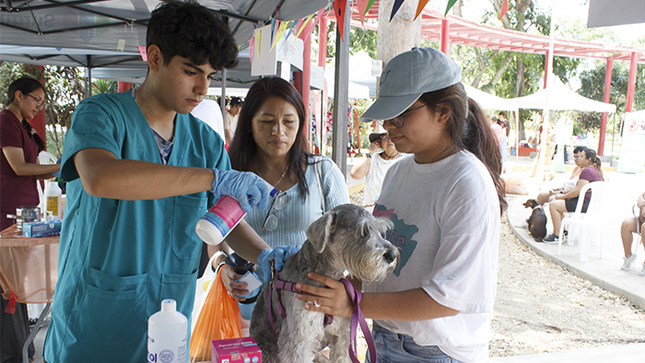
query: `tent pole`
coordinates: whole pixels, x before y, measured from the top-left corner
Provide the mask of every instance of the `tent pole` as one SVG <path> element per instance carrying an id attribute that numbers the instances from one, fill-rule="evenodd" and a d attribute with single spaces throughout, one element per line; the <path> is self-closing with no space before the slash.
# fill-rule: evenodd
<path id="1" fill-rule="evenodd" d="M 614 165 L 611 164 L 613 164 L 614 146 L 615 141 L 616 125 L 616 118 L 615 120 L 616 114 L 614 113 L 612 117 L 613 119 L 612 141 L 612 146 L 610 162 L 610 167 Z"/>
<path id="2" fill-rule="evenodd" d="M 226 108 L 226 83 L 227 71 L 225 67 L 222 71 L 221 91 L 221 95 L 220 104 L 222 114 L 224 115 Z"/>
<path id="3" fill-rule="evenodd" d="M 344 28 L 343 33 L 345 39 L 341 39 L 341 32 L 337 21 L 336 44 L 335 69 L 335 77 L 334 102 L 332 136 L 333 143 L 332 154 L 332 159 L 340 169 L 345 181 L 347 178 L 347 151 L 348 111 L 349 59 L 349 45 L 350 27 L 351 1 L 346 2 Z"/>
<path id="4" fill-rule="evenodd" d="M 91 71 L 92 67 L 91 60 L 91 55 L 87 55 L 86 57 L 87 61 L 87 68 L 86 87 L 85 94 L 86 98 L 87 98 L 91 97 L 92 93 L 92 89 L 91 88 L 92 84 L 91 79 Z"/>

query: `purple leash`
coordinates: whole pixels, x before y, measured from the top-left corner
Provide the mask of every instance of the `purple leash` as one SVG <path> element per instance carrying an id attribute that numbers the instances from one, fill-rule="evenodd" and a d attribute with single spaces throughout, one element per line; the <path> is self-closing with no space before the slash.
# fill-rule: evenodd
<path id="1" fill-rule="evenodd" d="M 295 283 L 284 281 L 279 279 L 279 272 L 272 266 L 272 271 L 273 277 L 269 285 L 270 290 L 268 299 L 269 305 L 269 319 L 270 325 L 275 335 L 279 337 L 279 333 L 276 331 L 272 310 L 272 299 L 273 291 L 275 290 L 277 299 L 276 304 L 278 308 L 280 316 L 284 320 L 287 316 L 286 312 L 281 302 L 280 294 L 280 290 L 285 290 L 296 293 L 304 293 L 295 287 Z M 331 315 L 325 314 L 323 324 L 325 328 L 333 322 L 333 316 Z"/>
<path id="2" fill-rule="evenodd" d="M 345 278 L 341 278 L 340 280 L 345 286 L 352 300 L 353 310 L 351 318 L 349 355 L 353 363 L 360 363 L 356 355 L 357 339 L 357 331 L 359 323 L 368 346 L 369 353 L 373 363 L 377 363 L 377 357 L 375 345 L 372 336 L 359 305 L 362 296 L 362 292 L 354 289 L 353 285 Z"/>

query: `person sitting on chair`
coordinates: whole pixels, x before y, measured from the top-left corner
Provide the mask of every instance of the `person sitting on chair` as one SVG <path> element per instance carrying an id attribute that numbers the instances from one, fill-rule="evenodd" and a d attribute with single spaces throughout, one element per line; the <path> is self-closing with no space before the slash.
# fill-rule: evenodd
<path id="1" fill-rule="evenodd" d="M 590 182 L 603 181 L 604 179 L 601 167 L 601 161 L 597 156 L 595 151 L 587 148 L 573 158 L 578 159 L 577 164 L 582 169 L 579 179 L 574 188 L 566 192 L 563 190 L 559 193 L 555 194 L 555 200 L 549 204 L 549 209 L 553 226 L 553 233 L 544 239 L 543 241 L 547 243 L 556 243 L 560 240 L 558 235 L 561 223 L 564 213 L 575 211 L 581 189 Z M 582 212 L 586 213 L 591 197 L 591 190 L 585 194 L 582 208 Z"/>
<path id="2" fill-rule="evenodd" d="M 636 255 L 632 253 L 633 233 L 641 234 L 641 242 L 645 243 L 642 238 L 642 231 L 645 226 L 645 192 L 638 197 L 633 217 L 629 217 L 624 220 L 621 225 L 621 237 L 625 255 L 623 264 L 621 268 L 623 270 L 630 270 L 633 263 L 636 257 Z M 643 267 L 639 275 L 645 276 L 645 263 L 643 263 Z"/>
<path id="3" fill-rule="evenodd" d="M 579 158 L 577 156 L 587 147 L 583 146 L 578 146 L 573 150 L 575 167 L 571 174 L 570 179 L 562 183 L 562 187 L 552 189 L 539 193 L 536 199 L 541 206 L 547 203 L 551 202 L 555 200 L 555 196 L 559 194 L 565 193 L 575 188 L 577 182 L 581 172 L 583 168 L 580 167 L 578 163 Z"/>

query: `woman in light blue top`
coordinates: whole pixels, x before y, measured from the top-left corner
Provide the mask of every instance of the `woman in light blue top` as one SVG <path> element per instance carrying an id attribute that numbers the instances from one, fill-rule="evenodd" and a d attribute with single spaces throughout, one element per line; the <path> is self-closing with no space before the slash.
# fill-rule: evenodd
<path id="1" fill-rule="evenodd" d="M 300 95 L 290 83 L 278 77 L 262 78 L 252 86 L 248 93 L 239 116 L 238 127 L 228 152 L 234 169 L 254 172 L 280 191 L 267 211 L 252 210 L 245 219 L 256 232 L 272 247 L 289 245 L 300 246 L 306 239 L 305 230 L 311 223 L 336 206 L 350 202 L 347 188 L 342 174 L 338 168 L 329 158 L 313 155 L 307 152 L 307 146 L 304 105 Z M 240 277 L 227 267 L 222 273 L 222 279 L 230 294 L 239 301 L 245 300 L 238 296 L 249 294 L 245 283 L 230 281 Z"/>

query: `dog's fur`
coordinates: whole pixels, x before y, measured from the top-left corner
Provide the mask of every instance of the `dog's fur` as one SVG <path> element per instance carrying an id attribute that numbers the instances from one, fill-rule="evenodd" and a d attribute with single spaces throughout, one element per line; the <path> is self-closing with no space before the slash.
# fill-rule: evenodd
<path id="1" fill-rule="evenodd" d="M 392 228 L 392 222 L 384 218 L 376 218 L 360 207 L 348 203 L 335 208 L 310 225 L 306 232 L 307 240 L 299 251 L 288 258 L 279 275 L 280 280 L 296 283 L 300 282 L 319 286 L 322 285 L 308 278 L 306 273 L 315 272 L 339 280 L 345 270 L 349 272 L 348 276 L 365 282 L 380 281 L 394 269 L 398 256 L 397 248 L 382 237 L 388 228 Z M 332 323 L 325 328 L 323 324 L 325 314 L 304 309 L 304 302 L 296 297 L 296 293 L 286 290 L 280 290 L 280 298 L 287 315 L 286 320 L 281 318 L 277 305 L 278 297 L 275 290 L 267 287 L 263 290 L 258 299 L 251 320 L 250 333 L 262 351 L 262 361 L 268 363 L 323 362 L 351 362 L 348 351 L 350 342 L 350 318 L 335 316 Z M 331 348 L 329 361 L 318 352 L 327 345 Z M 275 335 L 270 323 L 268 314 L 273 314 L 275 328 L 279 336 Z M 272 293 L 272 306 L 269 307 L 268 293 Z"/>
<path id="2" fill-rule="evenodd" d="M 535 241 L 541 242 L 547 233 L 547 218 L 545 213 L 542 207 L 535 199 L 529 199 L 523 204 L 525 208 L 531 208 L 533 209 L 530 217 L 526 220 L 530 234 L 534 237 Z"/>

